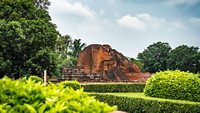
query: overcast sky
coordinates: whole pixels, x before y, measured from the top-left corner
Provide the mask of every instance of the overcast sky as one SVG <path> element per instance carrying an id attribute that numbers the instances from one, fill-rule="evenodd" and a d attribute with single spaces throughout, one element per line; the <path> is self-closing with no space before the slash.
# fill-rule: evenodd
<path id="1" fill-rule="evenodd" d="M 148 46 L 154 43 L 159 41 L 164 42 L 168 42 L 172 48 L 174 48 L 180 45 L 185 44 L 191 46 L 196 46 L 200 47 L 200 0 L 51 0 L 51 5 L 49 8 L 49 12 L 53 22 L 57 25 L 57 30 L 63 35 L 67 34 L 74 38 L 79 38 L 88 45 L 91 44 L 109 44 L 113 48 L 124 54 L 125 56 L 132 57 L 136 58 L 138 54 L 144 50 Z"/>

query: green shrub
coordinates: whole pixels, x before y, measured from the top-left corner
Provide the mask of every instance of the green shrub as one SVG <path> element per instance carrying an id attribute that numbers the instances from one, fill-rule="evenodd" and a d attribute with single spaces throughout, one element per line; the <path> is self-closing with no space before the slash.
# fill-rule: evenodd
<path id="1" fill-rule="evenodd" d="M 28 77 L 24 77 L 19 80 L 22 82 L 26 82 L 28 79 Z"/>
<path id="2" fill-rule="evenodd" d="M 109 83 L 105 84 L 107 83 L 103 84 L 85 84 L 81 85 L 84 89 L 84 91 L 89 92 L 143 92 L 143 90 L 145 86 L 145 84 L 137 83 L 118 83 L 120 84 Z"/>
<path id="3" fill-rule="evenodd" d="M 32 75 L 29 77 L 24 77 L 20 80 L 23 82 L 27 81 L 28 80 L 34 81 L 35 83 L 39 83 L 39 82 L 43 83 L 43 79 L 37 76 Z"/>
<path id="4" fill-rule="evenodd" d="M 75 81 L 66 81 L 68 80 L 65 81 L 60 83 L 59 85 L 61 85 L 61 87 L 65 88 L 69 87 L 75 89 L 73 90 L 81 89 L 81 84 L 80 86 L 79 82 Z"/>
<path id="5" fill-rule="evenodd" d="M 200 73 L 198 73 L 196 74 L 199 79 L 200 77 Z"/>
<path id="6" fill-rule="evenodd" d="M 112 106 L 113 105 L 117 105 L 119 110 L 125 111 L 129 113 L 199 113 L 200 109 L 200 103 L 198 102 L 192 102 L 176 100 L 162 99 L 155 98 L 151 98 L 145 97 L 147 98 L 141 97 L 142 98 L 136 97 L 131 97 L 119 96 L 108 94 L 90 94 L 100 101 L 105 102 Z"/>
<path id="7" fill-rule="evenodd" d="M 153 97 L 163 98 L 170 99 L 176 99 L 183 100 L 196 101 L 200 102 L 200 80 L 198 77 L 191 73 L 187 72 L 182 72 L 178 70 L 174 71 L 167 71 L 159 72 L 153 75 L 152 76 L 147 82 L 146 86 L 144 90 L 145 95 Z"/>
<path id="8" fill-rule="evenodd" d="M 104 103 L 100 102 L 89 96 L 88 95 L 87 93 L 83 92 L 83 89 L 78 90 L 74 90 L 69 88 L 60 88 L 56 85 L 51 83 L 46 86 L 39 82 L 40 83 L 35 83 L 34 81 L 30 80 L 26 82 L 22 82 L 18 80 L 12 80 L 6 77 L 0 80 L 0 112 L 11 113 L 45 113 L 43 112 L 50 113 L 86 113 L 108 113 L 115 110 L 117 108 L 115 107 L 111 107 Z"/>
<path id="9" fill-rule="evenodd" d="M 33 76 L 33 75 L 28 78 L 29 79 L 35 82 L 36 83 L 40 82 L 43 83 L 43 79 L 37 76 Z"/>

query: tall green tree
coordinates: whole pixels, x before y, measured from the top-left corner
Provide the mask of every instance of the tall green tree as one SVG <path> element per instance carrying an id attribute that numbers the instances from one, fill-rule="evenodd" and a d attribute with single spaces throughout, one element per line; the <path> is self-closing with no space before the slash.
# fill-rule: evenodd
<path id="1" fill-rule="evenodd" d="M 86 44 L 81 42 L 81 39 L 74 39 L 70 46 L 69 54 L 70 58 L 67 60 L 67 65 L 71 67 L 76 67 L 77 62 L 80 52 L 85 48 Z"/>
<path id="2" fill-rule="evenodd" d="M 3 77 L 3 75 L 7 74 L 11 76 L 18 75 L 22 71 L 21 66 L 22 68 L 23 63 L 21 63 L 21 61 L 23 62 L 25 61 L 24 56 L 20 53 L 23 53 L 24 47 L 25 36 L 23 32 L 23 30 L 19 22 L 13 22 L 15 21 L 9 22 L 7 22 L 3 20 L 0 20 L 0 57 L 0 76 Z"/>
<path id="3" fill-rule="evenodd" d="M 169 53 L 171 49 L 170 45 L 168 43 L 158 42 L 156 43 L 155 43 L 147 47 L 148 48 L 143 51 L 143 52 L 138 54 L 138 59 L 141 60 L 144 65 L 143 64 L 144 71 L 147 71 L 153 73 L 158 71 L 167 70 L 167 60 L 169 56 Z"/>
<path id="4" fill-rule="evenodd" d="M 60 69 L 64 66 L 70 66 L 70 64 L 72 61 L 69 56 L 69 52 L 70 46 L 72 42 L 72 40 L 70 36 L 69 35 L 65 35 L 63 36 L 59 35 L 57 39 L 56 46 L 56 51 L 58 54 L 58 58 L 57 56 L 58 60 L 58 67 L 56 73 L 57 71 L 57 75 L 61 75 L 61 71 Z"/>
<path id="5" fill-rule="evenodd" d="M 193 47 L 189 47 L 186 45 L 183 45 L 179 46 L 172 50 L 169 55 L 169 59 L 167 60 L 168 64 L 168 68 L 172 70 L 174 70 L 178 69 L 184 71 L 188 71 L 196 73 L 200 72 L 200 55 L 199 48 L 197 47 L 191 46 Z"/>
<path id="6" fill-rule="evenodd" d="M 85 48 L 86 44 L 81 42 L 81 39 L 74 39 L 70 47 L 69 55 L 75 58 L 78 57 L 80 52 Z"/>
<path id="7" fill-rule="evenodd" d="M 57 39 L 56 47 L 56 51 L 59 53 L 61 58 L 67 58 L 67 57 L 69 53 L 69 51 L 72 41 L 71 37 L 68 35 L 61 36 L 61 34 Z"/>
<path id="8" fill-rule="evenodd" d="M 34 20 L 40 19 L 44 19 L 48 21 L 52 19 L 51 18 L 49 15 L 48 11 L 44 9 L 47 9 L 49 5 L 48 0 L 1 0 L 0 5 L 0 19 L 3 19 L 11 21 L 17 21 L 21 19 Z M 46 8 L 43 8 L 44 7 Z"/>
<path id="9" fill-rule="evenodd" d="M 0 2 L 0 60 L 1 64 L 0 71 L 1 76 L 8 75 L 17 79 L 21 76 L 26 73 L 32 74 L 41 75 L 44 69 L 48 69 L 49 74 L 53 74 L 55 70 L 57 60 L 55 56 L 56 55 L 55 51 L 56 45 L 55 43 L 59 34 L 56 30 L 56 26 L 52 23 L 51 24 L 51 19 L 47 11 L 48 4 L 46 4 L 49 0 L 4 0 Z"/>

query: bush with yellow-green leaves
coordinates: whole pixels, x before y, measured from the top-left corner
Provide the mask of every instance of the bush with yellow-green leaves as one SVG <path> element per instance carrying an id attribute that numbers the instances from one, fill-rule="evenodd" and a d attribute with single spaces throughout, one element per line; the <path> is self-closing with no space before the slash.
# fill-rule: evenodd
<path id="1" fill-rule="evenodd" d="M 148 80 L 144 90 L 144 92 L 146 96 L 162 98 L 170 99 L 183 100 L 187 100 L 191 101 L 200 102 L 200 78 L 198 78 L 198 75 L 192 73 L 179 71 L 180 70 L 176 70 L 174 71 L 165 71 L 156 73 Z"/>
<path id="2" fill-rule="evenodd" d="M 60 83 L 59 84 L 60 87 L 65 88 L 69 88 L 69 87 L 75 90 L 81 89 L 81 86 L 79 82 L 77 81 L 71 81 L 65 80 L 67 81 L 64 81 Z"/>
<path id="3" fill-rule="evenodd" d="M 97 100 L 92 97 L 88 96 L 88 94 L 84 92 L 83 93 L 83 89 L 75 90 L 71 88 L 60 88 L 59 85 L 53 84 L 51 84 L 51 83 L 46 86 L 41 83 L 42 82 L 36 83 L 30 79 L 29 79 L 25 82 L 23 82 L 19 80 L 13 80 L 7 77 L 4 77 L 4 78 L 0 80 L 0 112 L 3 113 L 57 113 L 108 113 L 116 110 L 115 106 L 112 107 L 105 103 L 97 101 Z"/>
<path id="4" fill-rule="evenodd" d="M 25 82 L 30 79 L 30 80 L 36 82 L 34 83 L 39 83 L 39 82 L 43 83 L 43 79 L 35 75 L 32 75 L 28 77 L 24 77 L 20 80 L 24 82 Z"/>

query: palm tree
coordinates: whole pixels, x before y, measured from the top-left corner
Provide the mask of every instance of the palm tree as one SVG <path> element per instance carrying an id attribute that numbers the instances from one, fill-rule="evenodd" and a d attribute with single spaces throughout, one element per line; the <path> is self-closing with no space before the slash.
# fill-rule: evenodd
<path id="1" fill-rule="evenodd" d="M 81 43 L 81 39 L 75 39 L 72 43 L 70 47 L 71 52 L 70 50 L 69 54 L 71 57 L 78 58 L 79 55 L 81 51 L 85 48 L 86 44 L 85 43 Z"/>
<path id="2" fill-rule="evenodd" d="M 72 41 L 71 37 L 68 35 L 64 35 L 66 36 L 59 36 L 57 40 L 57 44 L 56 49 L 58 53 L 59 53 L 62 58 L 67 58 L 70 45 L 71 45 Z"/>
<path id="3" fill-rule="evenodd" d="M 86 44 L 81 42 L 81 39 L 76 39 L 71 43 L 70 48 L 70 50 L 68 54 L 70 57 L 68 61 L 67 60 L 67 65 L 70 67 L 76 67 L 77 62 L 78 58 L 79 55 L 81 51 L 85 48 Z"/>

